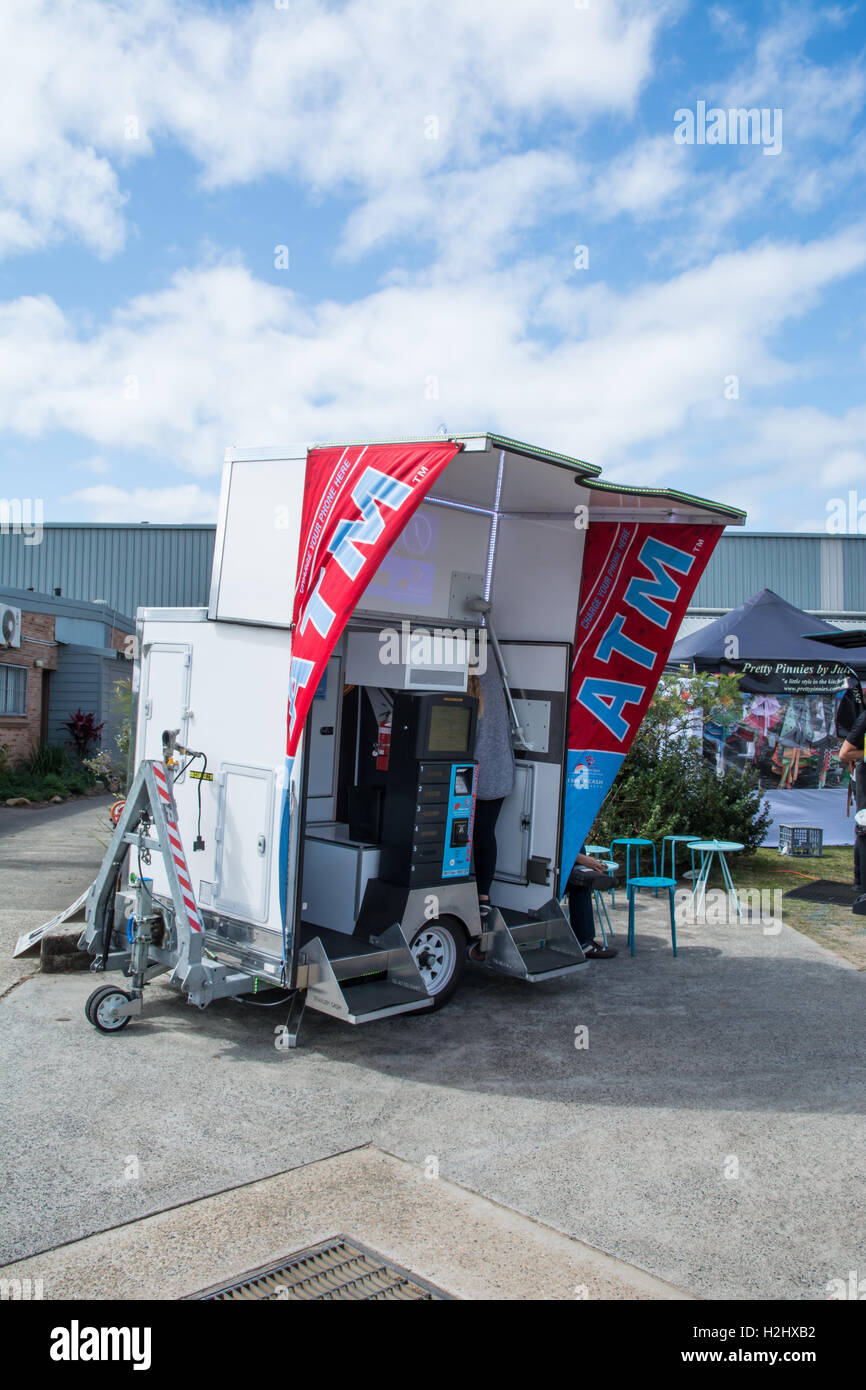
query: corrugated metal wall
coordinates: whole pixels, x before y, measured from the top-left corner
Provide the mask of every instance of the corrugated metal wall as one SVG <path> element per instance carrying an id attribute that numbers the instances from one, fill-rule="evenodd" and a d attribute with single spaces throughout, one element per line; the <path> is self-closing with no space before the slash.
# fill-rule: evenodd
<path id="1" fill-rule="evenodd" d="M 208 602 L 215 530 L 212 526 L 46 525 L 40 545 L 26 545 L 23 534 L 0 535 L 0 585 L 51 594 L 59 586 L 64 597 L 92 601 L 102 599 L 128 617 L 134 617 L 137 606 L 193 606 Z"/>
<path id="2" fill-rule="evenodd" d="M 59 585 L 65 597 L 89 600 L 102 599 L 131 618 L 139 606 L 199 606 L 208 602 L 215 529 L 209 526 L 48 525 L 40 546 L 26 546 L 21 535 L 0 535 L 0 584 L 50 593 Z M 805 609 L 866 614 L 866 537 L 752 533 L 732 531 L 724 534 L 694 595 L 692 608 L 732 609 L 763 588 L 771 588 L 789 601 Z"/>
<path id="3" fill-rule="evenodd" d="M 727 533 L 722 537 L 696 590 L 691 607 L 729 609 L 737 606 L 764 588 L 770 588 L 798 607 L 812 609 L 824 608 L 821 598 L 821 537 L 780 535 L 774 536 Z"/>
<path id="4" fill-rule="evenodd" d="M 846 611 L 866 612 L 866 537 L 846 537 L 839 540 L 843 553 L 844 585 L 844 607 Z"/>
<path id="5" fill-rule="evenodd" d="M 125 661 L 104 657 L 92 650 L 61 646 L 58 650 L 58 667 L 50 676 L 47 742 L 65 745 L 70 741 L 69 731 L 63 725 L 77 709 L 94 714 L 97 723 L 105 723 L 98 745 L 110 752 L 115 763 L 120 761 L 115 739 L 122 722 L 122 714 L 114 695 L 114 683 L 131 675 L 131 664 Z"/>
<path id="6" fill-rule="evenodd" d="M 65 745 L 70 741 L 69 731 L 64 728 L 64 722 L 78 709 L 95 714 L 97 722 L 102 722 L 103 667 L 107 664 L 114 666 L 115 662 L 107 663 L 100 657 L 88 651 L 59 648 L 58 653 L 58 667 L 51 675 L 49 713 L 47 735 L 49 743 Z"/>

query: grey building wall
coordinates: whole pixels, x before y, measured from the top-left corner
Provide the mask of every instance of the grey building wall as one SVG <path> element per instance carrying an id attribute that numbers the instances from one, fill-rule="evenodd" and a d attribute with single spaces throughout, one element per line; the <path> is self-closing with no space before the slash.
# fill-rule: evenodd
<path id="1" fill-rule="evenodd" d="M 59 586 L 63 597 L 91 602 L 101 600 L 128 617 L 134 617 L 137 606 L 193 606 L 208 602 L 215 528 L 207 525 L 139 525 L 85 524 L 71 525 L 45 524 L 40 545 L 27 545 L 23 534 L 0 534 L 0 585 L 52 595 Z"/>
<path id="2" fill-rule="evenodd" d="M 58 650 L 58 667 L 50 677 L 49 694 L 48 742 L 66 745 L 70 740 L 69 731 L 63 726 L 76 710 L 93 713 L 97 724 L 105 723 L 99 742 L 116 760 L 117 748 L 115 740 L 121 721 L 114 697 L 113 684 L 132 675 L 132 662 L 112 656 L 111 651 L 61 646 Z"/>
<path id="3" fill-rule="evenodd" d="M 692 607 L 730 609 L 739 605 L 764 588 L 770 588 L 798 607 L 812 610 L 838 606 L 822 602 L 822 548 L 830 538 L 807 535 L 790 535 L 742 534 L 727 532 L 720 540 L 692 599 Z M 861 564 L 866 556 L 866 536 L 860 546 Z"/>
<path id="4" fill-rule="evenodd" d="M 58 667 L 51 677 L 49 689 L 48 743 L 65 744 L 70 740 L 69 732 L 64 727 L 64 722 L 78 709 L 95 714 L 97 723 L 101 722 L 102 684 L 103 658 L 91 652 L 67 648 L 58 650 Z"/>
<path id="5" fill-rule="evenodd" d="M 134 633 L 134 620 L 123 617 L 104 605 L 94 605 L 66 597 L 58 598 L 52 594 L 32 593 L 0 585 L 0 603 L 34 612 L 53 615 L 57 668 L 47 676 L 48 713 L 46 726 L 48 742 L 66 745 L 70 737 L 64 723 L 77 709 L 93 713 L 97 723 L 105 722 L 100 744 L 115 756 L 116 752 L 114 737 L 120 726 L 121 717 L 115 706 L 113 684 L 132 675 L 133 662 L 119 656 L 110 644 L 112 627 L 127 633 Z"/>
<path id="6" fill-rule="evenodd" d="M 200 606 L 208 603 L 215 528 L 207 525 L 90 525 L 46 525 L 41 546 L 25 546 L 23 535 L 0 535 L 0 587 L 34 588 L 49 595 L 60 586 L 66 599 L 103 600 L 132 619 L 138 606 Z M 692 600 L 692 607 L 728 611 L 765 587 L 772 589 L 789 601 L 807 610 L 866 615 L 866 536 L 741 532 L 733 528 L 723 535 Z"/>

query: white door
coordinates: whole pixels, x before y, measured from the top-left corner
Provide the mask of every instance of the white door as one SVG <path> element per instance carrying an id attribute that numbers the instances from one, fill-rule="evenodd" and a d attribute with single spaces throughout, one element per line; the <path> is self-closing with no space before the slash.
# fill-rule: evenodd
<path id="1" fill-rule="evenodd" d="M 226 763 L 221 766 L 218 820 L 215 835 L 217 843 L 215 874 L 216 878 L 215 907 L 244 919 L 261 922 L 267 921 L 272 848 L 274 778 L 272 770 Z"/>
<path id="2" fill-rule="evenodd" d="M 161 760 L 163 755 L 162 733 L 166 730 L 178 730 L 177 739 L 180 744 L 186 745 L 189 722 L 189 708 L 192 652 L 189 644 L 172 644 L 154 643 L 144 649 L 144 670 L 139 741 L 139 758 Z"/>
<path id="3" fill-rule="evenodd" d="M 496 824 L 497 856 L 496 879 L 523 883 L 527 882 L 527 865 L 530 849 L 532 820 L 534 804 L 534 779 L 535 769 L 532 763 L 520 760 L 515 764 L 515 782 L 511 794 L 505 799 Z"/>

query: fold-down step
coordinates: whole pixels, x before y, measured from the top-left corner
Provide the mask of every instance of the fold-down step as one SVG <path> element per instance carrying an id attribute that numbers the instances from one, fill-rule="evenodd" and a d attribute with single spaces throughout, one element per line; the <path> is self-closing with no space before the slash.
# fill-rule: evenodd
<path id="1" fill-rule="evenodd" d="M 302 928 L 303 939 L 298 958 L 298 986 L 307 989 L 305 1005 L 355 1024 L 372 1021 L 398 1014 L 432 1007 L 434 1000 L 427 992 L 423 979 L 399 927 L 394 926 L 379 937 L 375 945 L 361 938 L 305 924 Z"/>
<path id="2" fill-rule="evenodd" d="M 530 913 L 492 906 L 486 920 L 483 944 L 486 954 L 484 965 L 493 971 L 535 982 L 575 972 L 588 964 L 566 917 L 556 900 L 552 899 L 542 907 Z"/>

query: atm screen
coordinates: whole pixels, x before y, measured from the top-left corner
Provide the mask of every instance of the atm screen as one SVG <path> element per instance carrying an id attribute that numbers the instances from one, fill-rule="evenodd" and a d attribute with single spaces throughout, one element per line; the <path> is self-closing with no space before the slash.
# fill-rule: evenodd
<path id="1" fill-rule="evenodd" d="M 469 753 L 471 710 L 464 705 L 458 704 L 434 704 L 430 711 L 429 735 L 427 745 L 427 754 L 460 752 Z"/>

